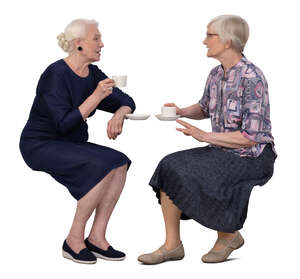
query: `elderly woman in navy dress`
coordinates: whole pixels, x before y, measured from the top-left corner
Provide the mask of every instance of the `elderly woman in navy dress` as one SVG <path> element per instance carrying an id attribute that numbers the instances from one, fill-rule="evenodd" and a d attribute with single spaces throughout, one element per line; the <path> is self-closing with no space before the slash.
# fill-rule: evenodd
<path id="1" fill-rule="evenodd" d="M 123 153 L 110 148 L 88 142 L 88 131 L 87 118 L 92 116 L 97 109 L 113 113 L 112 117 L 107 126 L 107 134 L 110 139 L 115 139 L 121 134 L 125 114 L 133 112 L 135 108 L 135 104 L 132 98 L 114 86 L 114 81 L 106 76 L 99 68 L 91 63 L 99 61 L 103 44 L 97 22 L 93 20 L 83 20 L 73 20 L 58 37 L 60 47 L 69 54 L 65 59 L 58 60 L 49 66 L 41 76 L 37 87 L 36 94 L 27 123 L 24 128 L 21 136 L 20 147 L 23 158 L 31 169 L 48 173 L 56 180 L 67 187 L 72 196 L 78 200 L 75 216 L 69 233 L 63 244 L 63 256 L 76 262 L 83 263 L 96 263 L 96 257 L 111 260 L 121 260 L 125 258 L 125 254 L 112 248 L 105 236 L 107 224 L 124 186 L 126 178 L 126 174 L 131 162 Z M 94 209 L 96 211 L 92 227 L 88 237 L 84 241 L 85 226 Z"/>
<path id="2" fill-rule="evenodd" d="M 165 223 L 166 233 L 166 242 L 157 250 L 148 254 L 141 255 L 138 260 L 146 264 L 155 264 L 170 260 L 181 260 L 184 256 L 184 249 L 180 237 L 180 219 L 193 219 L 205 226 L 218 232 L 218 238 L 212 249 L 202 257 L 202 262 L 213 263 L 225 261 L 233 250 L 240 248 L 245 242 L 239 231 L 245 222 L 250 194 L 252 189 L 255 185 L 264 185 L 273 175 L 273 165 L 277 155 L 274 148 L 274 141 L 271 132 L 270 112 L 267 81 L 260 69 L 253 64 L 242 54 L 249 35 L 248 23 L 238 16 L 225 15 L 214 19 L 207 25 L 207 34 L 203 43 L 208 47 L 207 56 L 216 59 L 222 63 L 210 72 L 205 88 L 204 95 L 198 103 L 186 108 L 179 108 L 171 102 L 165 106 L 176 106 L 178 114 L 184 117 L 200 120 L 210 118 L 212 126 L 212 132 L 206 132 L 182 120 L 176 121 L 185 127 L 176 129 L 185 135 L 194 137 L 197 141 L 210 143 L 206 146 L 174 153 L 167 156 L 161 160 L 150 182 L 161 205 Z"/>

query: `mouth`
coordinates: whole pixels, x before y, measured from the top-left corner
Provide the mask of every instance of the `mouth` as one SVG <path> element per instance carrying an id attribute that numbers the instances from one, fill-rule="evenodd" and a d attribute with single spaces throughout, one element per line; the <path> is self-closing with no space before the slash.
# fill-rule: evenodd
<path id="1" fill-rule="evenodd" d="M 97 51 L 96 50 L 97 55 L 99 55 L 100 57 L 101 53 L 101 50 Z"/>

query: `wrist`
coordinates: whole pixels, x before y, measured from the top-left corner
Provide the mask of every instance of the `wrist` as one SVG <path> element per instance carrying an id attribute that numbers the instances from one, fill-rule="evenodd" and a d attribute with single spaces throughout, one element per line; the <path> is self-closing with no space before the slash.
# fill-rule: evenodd
<path id="1" fill-rule="evenodd" d="M 97 99 L 102 100 L 103 98 L 103 92 L 102 94 L 101 90 L 97 89 L 95 89 L 93 93 L 93 94 Z"/>
<path id="2" fill-rule="evenodd" d="M 124 106 L 120 107 L 115 113 L 116 118 L 117 117 L 124 118 L 126 114 L 132 113 L 131 112 L 131 108 L 126 106 Z"/>
<path id="3" fill-rule="evenodd" d="M 181 117 L 186 117 L 186 108 L 182 108 L 181 110 L 180 108 L 180 113 Z"/>
<path id="4" fill-rule="evenodd" d="M 208 143 L 212 143 L 212 132 L 205 132 L 204 137 L 204 141 Z"/>

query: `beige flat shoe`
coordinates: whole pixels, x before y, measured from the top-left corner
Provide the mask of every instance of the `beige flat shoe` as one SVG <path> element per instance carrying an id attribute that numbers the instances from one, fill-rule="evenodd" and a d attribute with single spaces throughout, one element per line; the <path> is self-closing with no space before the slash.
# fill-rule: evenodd
<path id="1" fill-rule="evenodd" d="M 159 249 L 161 253 L 162 254 L 153 254 L 155 253 L 144 254 L 138 257 L 138 261 L 142 262 L 142 263 L 150 265 L 163 263 L 163 262 L 167 261 L 171 261 L 180 260 L 184 257 L 185 253 L 184 252 L 184 248 L 181 242 L 180 245 L 176 248 L 175 249 L 170 251 L 165 249 L 164 246 L 160 247 Z"/>
<path id="2" fill-rule="evenodd" d="M 207 254 L 203 255 L 202 260 L 205 263 L 215 263 L 224 262 L 229 256 L 232 252 L 233 251 L 243 246 L 244 242 L 243 238 L 239 232 L 237 232 L 235 237 L 231 240 L 218 239 L 216 242 L 221 244 L 225 246 L 224 250 L 218 251 L 216 251 L 210 250 Z"/>

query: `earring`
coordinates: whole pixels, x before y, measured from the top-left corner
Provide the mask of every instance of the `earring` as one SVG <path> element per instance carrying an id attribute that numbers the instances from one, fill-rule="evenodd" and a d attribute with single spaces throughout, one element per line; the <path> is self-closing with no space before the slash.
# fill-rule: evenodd
<path id="1" fill-rule="evenodd" d="M 82 47 L 80 46 L 76 49 L 78 49 L 78 51 L 82 51 Z"/>

